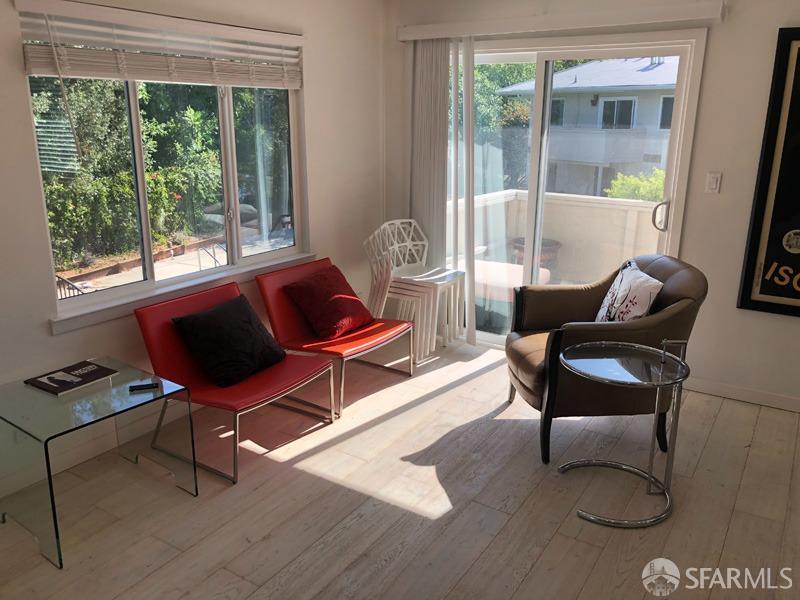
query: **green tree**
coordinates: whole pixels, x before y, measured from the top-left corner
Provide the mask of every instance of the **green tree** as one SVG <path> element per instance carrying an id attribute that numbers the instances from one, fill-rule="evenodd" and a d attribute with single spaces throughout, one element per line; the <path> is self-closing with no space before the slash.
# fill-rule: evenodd
<path id="1" fill-rule="evenodd" d="M 503 185 L 507 188 L 527 188 L 528 170 L 528 142 L 530 135 L 530 113 L 532 96 L 528 93 L 510 95 L 501 93 L 502 89 L 512 85 L 534 80 L 536 75 L 536 64 L 529 63 L 477 64 L 474 70 L 474 96 L 473 100 L 475 124 L 474 136 L 476 144 L 494 146 L 503 150 Z M 582 60 L 555 60 L 554 71 L 558 72 L 586 62 Z M 460 117 L 463 122 L 463 92 L 459 97 Z"/>
<path id="2" fill-rule="evenodd" d="M 609 187 L 604 190 L 608 197 L 612 198 L 629 199 L 635 199 L 653 201 L 661 201 L 663 197 L 665 181 L 665 171 L 655 167 L 649 175 L 642 172 L 637 175 L 627 175 L 619 172 L 611 182 Z"/>
<path id="3" fill-rule="evenodd" d="M 155 242 L 175 244 L 193 236 L 214 232 L 220 225 L 205 218 L 205 209 L 222 201 L 222 179 L 220 151 L 217 90 L 212 86 L 147 83 L 139 85 L 139 97 L 151 233 Z"/>

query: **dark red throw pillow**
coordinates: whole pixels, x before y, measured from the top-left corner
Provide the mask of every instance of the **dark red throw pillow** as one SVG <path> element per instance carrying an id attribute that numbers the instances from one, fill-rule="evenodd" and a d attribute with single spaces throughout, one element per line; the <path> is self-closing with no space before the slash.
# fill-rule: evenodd
<path id="1" fill-rule="evenodd" d="M 312 274 L 306 278 L 283 287 L 284 291 L 299 309 L 318 337 L 325 339 L 337 338 L 345 333 L 363 326 L 373 321 L 373 317 L 362 301 L 353 290 L 339 269 L 333 265 Z"/>

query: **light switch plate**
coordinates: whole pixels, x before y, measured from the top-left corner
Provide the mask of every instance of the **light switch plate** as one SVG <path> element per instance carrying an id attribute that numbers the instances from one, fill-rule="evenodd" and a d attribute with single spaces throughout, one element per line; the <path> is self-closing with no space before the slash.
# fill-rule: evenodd
<path id="1" fill-rule="evenodd" d="M 706 173 L 705 193 L 718 194 L 720 193 L 722 173 L 717 171 L 710 171 Z"/>

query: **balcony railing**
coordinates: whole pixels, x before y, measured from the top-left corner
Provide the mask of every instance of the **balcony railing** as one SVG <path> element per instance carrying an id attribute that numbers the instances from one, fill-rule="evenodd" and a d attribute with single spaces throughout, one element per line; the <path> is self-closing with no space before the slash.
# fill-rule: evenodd
<path id="1" fill-rule="evenodd" d="M 620 163 L 650 163 L 661 164 L 666 159 L 669 140 L 669 131 L 651 128 L 615 129 L 553 127 L 549 131 L 548 160 L 598 165 L 609 162 Z M 613 161 L 604 161 L 602 157 L 613 157 Z"/>
<path id="2" fill-rule="evenodd" d="M 570 194 L 546 193 L 543 213 L 543 237 L 560 243 L 556 260 L 547 264 L 551 282 L 589 282 L 600 278 L 617 268 L 625 260 L 635 255 L 656 252 L 659 233 L 652 225 L 651 218 L 654 202 L 631 199 L 620 199 Z M 475 235 L 476 257 L 481 260 L 503 263 L 522 263 L 518 248 L 519 241 L 524 239 L 527 227 L 528 195 L 527 190 L 508 190 L 475 196 Z M 459 222 L 464 224 L 463 199 L 459 199 Z M 463 239 L 458 254 L 464 255 Z M 510 285 L 520 285 L 522 276 L 520 264 L 520 280 Z M 448 213 L 453 209 L 449 204 Z"/>

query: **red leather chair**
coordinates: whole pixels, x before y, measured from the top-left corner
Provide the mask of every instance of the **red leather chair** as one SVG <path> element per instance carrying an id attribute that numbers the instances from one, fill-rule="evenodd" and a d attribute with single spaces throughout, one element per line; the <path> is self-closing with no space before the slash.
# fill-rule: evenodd
<path id="1" fill-rule="evenodd" d="M 331 340 L 319 339 L 310 328 L 301 312 L 283 290 L 284 286 L 304 278 L 332 264 L 329 257 L 256 276 L 256 281 L 265 304 L 272 330 L 277 340 L 284 348 L 300 352 L 318 354 L 333 358 L 337 364 L 339 375 L 338 414 L 342 414 L 344 403 L 345 368 L 347 361 L 353 360 L 403 336 L 408 335 L 408 371 L 383 367 L 413 375 L 413 322 L 379 318 L 363 327 Z M 368 362 L 363 361 L 367 364 L 378 366 Z"/>
<path id="2" fill-rule="evenodd" d="M 295 398 L 291 400 L 317 408 L 317 412 L 307 411 L 275 402 L 327 372 L 330 380 L 330 420 L 334 420 L 334 385 L 332 360 L 326 358 L 288 354 L 283 361 L 258 373 L 235 385 L 223 388 L 214 385 L 195 364 L 172 322 L 173 318 L 209 309 L 216 305 L 239 296 L 241 291 L 235 282 L 138 309 L 135 312 L 154 371 L 158 375 L 185 386 L 189 391 L 191 402 L 232 412 L 233 421 L 233 470 L 231 475 L 197 461 L 197 464 L 236 483 L 238 477 L 239 416 L 273 402 L 277 406 L 323 418 L 318 406 Z M 162 407 L 154 439 L 155 443 L 166 410 L 166 402 Z"/>

